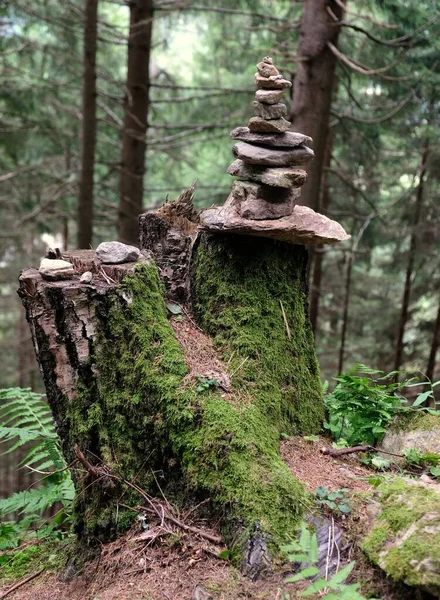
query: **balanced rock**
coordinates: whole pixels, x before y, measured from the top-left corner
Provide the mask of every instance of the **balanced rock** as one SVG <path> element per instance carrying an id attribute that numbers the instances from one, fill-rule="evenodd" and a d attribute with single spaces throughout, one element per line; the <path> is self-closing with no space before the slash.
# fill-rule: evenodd
<path id="1" fill-rule="evenodd" d="M 298 188 L 304 185 L 307 178 L 307 172 L 301 169 L 284 167 L 280 168 L 266 168 L 259 166 L 247 165 L 242 160 L 238 159 L 229 166 L 227 172 L 234 176 L 240 177 L 246 180 L 280 188 Z"/>
<path id="2" fill-rule="evenodd" d="M 305 146 L 301 146 L 293 149 L 276 149 L 257 146 L 244 142 L 239 142 L 232 147 L 233 155 L 249 164 L 278 167 L 285 166 L 299 166 L 307 163 L 313 158 L 314 154 L 313 150 Z"/>
<path id="3" fill-rule="evenodd" d="M 350 239 L 350 237 L 341 225 L 325 216 L 314 211 L 306 206 L 296 205 L 291 215 L 276 219 L 254 220 L 242 218 L 232 200 L 228 198 L 227 202 L 222 206 L 205 210 L 200 215 L 200 228 L 212 232 L 230 233 L 272 238 L 294 244 L 312 245 L 321 244 L 332 244 Z"/>
<path id="4" fill-rule="evenodd" d="M 273 75 L 269 77 L 264 77 L 257 72 L 255 75 L 255 82 L 258 88 L 276 90 L 288 88 L 292 86 L 291 82 L 285 79 L 280 75 Z"/>
<path id="5" fill-rule="evenodd" d="M 261 133 L 251 132 L 248 127 L 238 127 L 230 132 L 231 138 L 258 145 L 274 147 L 283 147 L 292 148 L 306 144 L 307 145 L 312 144 L 312 139 L 308 136 L 299 133 L 286 131 L 285 133 Z"/>
<path id="6" fill-rule="evenodd" d="M 257 101 L 253 102 L 254 111 L 255 115 L 260 117 L 264 119 L 276 119 L 287 116 L 287 110 L 286 105 L 282 103 L 272 104 L 264 104 Z"/>
<path id="7" fill-rule="evenodd" d="M 283 90 L 258 89 L 256 92 L 255 97 L 258 102 L 265 104 L 274 104 L 278 103 L 281 99 L 283 94 Z"/>
<path id="8" fill-rule="evenodd" d="M 272 219 L 277 219 L 291 214 L 295 205 L 296 201 L 300 194 L 298 189 L 290 190 L 276 190 L 275 188 L 248 182 L 238 181 L 234 182 L 230 196 L 230 202 L 235 206 L 240 216 L 245 219 L 257 220 Z"/>
<path id="9" fill-rule="evenodd" d="M 257 64 L 257 69 L 259 74 L 264 77 L 268 78 L 272 76 L 278 76 L 280 75 L 278 69 L 274 66 L 272 62 L 267 62 L 263 60 L 263 61 Z"/>
<path id="10" fill-rule="evenodd" d="M 291 123 L 282 117 L 278 119 L 266 120 L 260 117 L 256 116 L 250 119 L 248 125 L 249 129 L 253 132 L 266 133 L 283 133 L 287 131 L 291 125 Z"/>
<path id="11" fill-rule="evenodd" d="M 74 268 L 73 264 L 67 261 L 59 259 L 53 259 L 43 258 L 40 263 L 39 271 L 43 277 L 48 280 L 54 280 L 52 281 L 70 279 L 74 274 Z"/>
<path id="12" fill-rule="evenodd" d="M 139 249 L 133 246 L 124 244 L 116 241 L 104 242 L 99 245 L 96 250 L 97 257 L 105 264 L 120 264 L 130 262 L 136 262 L 142 255 Z"/>

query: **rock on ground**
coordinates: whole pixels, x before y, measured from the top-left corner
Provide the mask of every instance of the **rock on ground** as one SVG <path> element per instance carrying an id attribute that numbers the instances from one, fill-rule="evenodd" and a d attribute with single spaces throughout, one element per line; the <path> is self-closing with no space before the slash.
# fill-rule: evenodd
<path id="1" fill-rule="evenodd" d="M 367 509 L 370 520 L 370 530 L 362 544 L 363 550 L 372 562 L 382 568 L 390 578 L 427 592 L 440 599 L 440 484 L 428 484 L 412 479 L 396 478 L 391 481 L 385 481 L 375 491 Z"/>
<path id="2" fill-rule="evenodd" d="M 97 257 L 100 259 L 102 263 L 109 264 L 119 264 L 137 261 L 142 255 L 139 249 L 133 246 L 124 244 L 116 241 L 104 242 L 99 245 L 96 250 Z"/>
<path id="3" fill-rule="evenodd" d="M 381 443 L 380 448 L 386 451 L 395 454 L 403 454 L 404 450 L 413 449 L 419 450 L 422 454 L 427 453 L 440 453 L 440 416 L 436 416 L 424 412 L 418 411 L 407 416 L 399 417 L 385 435 Z M 403 463 L 405 459 L 400 459 L 397 457 L 393 460 Z"/>

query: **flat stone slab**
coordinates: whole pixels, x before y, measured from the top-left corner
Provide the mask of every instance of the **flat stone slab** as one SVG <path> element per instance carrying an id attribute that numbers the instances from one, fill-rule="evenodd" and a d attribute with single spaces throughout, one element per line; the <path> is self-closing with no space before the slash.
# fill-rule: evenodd
<path id="1" fill-rule="evenodd" d="M 278 103 L 281 99 L 283 95 L 283 90 L 270 90 L 258 89 L 255 94 L 256 100 L 262 103 L 270 105 Z"/>
<path id="2" fill-rule="evenodd" d="M 310 137 L 300 133 L 286 131 L 285 133 L 265 133 L 251 132 L 249 128 L 241 126 L 232 130 L 230 134 L 231 138 L 258 145 L 262 145 L 270 147 L 291 148 L 297 147 L 303 145 L 312 145 L 313 141 Z"/>
<path id="3" fill-rule="evenodd" d="M 281 75 L 273 75 L 268 77 L 264 77 L 257 72 L 255 75 L 255 83 L 258 88 L 277 90 L 282 89 L 289 88 L 293 85 L 290 81 L 283 79 Z"/>
<path id="4" fill-rule="evenodd" d="M 304 185 L 307 179 L 307 172 L 301 169 L 289 167 L 267 168 L 245 164 L 242 160 L 238 159 L 228 167 L 227 171 L 230 175 L 240 177 L 246 180 L 280 188 L 298 188 Z"/>
<path id="5" fill-rule="evenodd" d="M 265 104 L 258 101 L 253 101 L 254 113 L 255 115 L 267 120 L 276 119 L 287 116 L 287 108 L 284 103 L 270 104 Z"/>
<path id="6" fill-rule="evenodd" d="M 260 133 L 284 133 L 288 130 L 291 125 L 291 123 L 282 117 L 278 119 L 266 120 L 258 116 L 254 116 L 249 120 L 248 125 L 250 131 Z"/>
<path id="7" fill-rule="evenodd" d="M 306 164 L 314 157 L 314 152 L 309 147 L 303 146 L 292 149 L 276 149 L 263 147 L 250 144 L 246 142 L 239 142 L 232 147 L 232 154 L 247 164 L 255 165 L 259 165 L 271 167 L 298 166 Z"/>
<path id="8" fill-rule="evenodd" d="M 67 261 L 60 259 L 53 259 L 43 258 L 40 263 L 39 271 L 45 279 L 54 281 L 61 280 L 69 279 L 73 277 L 75 272 L 73 264 Z"/>
<path id="9" fill-rule="evenodd" d="M 204 210 L 200 216 L 201 224 L 198 228 L 212 232 L 238 234 L 272 238 L 294 244 L 308 245 L 331 244 L 348 240 L 351 236 L 347 234 L 341 225 L 325 216 L 320 214 L 305 206 L 297 205 L 290 216 L 272 220 L 254 220 L 242 219 L 232 201 L 229 198 L 223 206 Z"/>

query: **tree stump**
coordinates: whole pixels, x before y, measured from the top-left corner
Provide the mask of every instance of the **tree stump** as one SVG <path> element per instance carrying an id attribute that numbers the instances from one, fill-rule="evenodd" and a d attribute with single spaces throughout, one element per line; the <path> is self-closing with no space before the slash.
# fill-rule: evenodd
<path id="1" fill-rule="evenodd" d="M 97 471 L 94 478 L 90 473 L 72 470 L 77 493 L 75 505 L 75 531 L 83 544 L 92 546 L 115 537 L 133 522 L 133 512 L 124 507 L 140 505 L 140 497 L 123 483 L 134 480 L 139 487 L 155 494 L 159 472 L 161 487 L 170 498 L 176 498 L 177 491 L 210 498 L 213 514 L 221 519 L 226 540 L 248 556 L 262 553 L 269 540 L 277 545 L 292 534 L 309 501 L 303 485 L 292 476 L 278 454 L 280 434 L 319 432 L 324 417 L 318 367 L 306 308 L 306 248 L 270 239 L 206 232 L 186 235 L 188 224 L 179 229 L 159 212 L 141 216 L 143 245 L 162 249 L 158 256 L 170 296 L 182 300 L 183 316 L 177 319 L 168 311 L 166 294 L 157 266 L 147 251 L 137 264 L 101 265 L 93 251 L 78 251 L 62 256 L 75 266 L 75 276 L 64 281 L 46 281 L 36 269 L 27 269 L 21 273 L 19 293 L 24 304 L 49 401 L 67 462 L 73 463 L 80 452 Z M 184 249 L 177 272 L 167 264 L 167 245 L 157 241 L 170 235 L 170 263 L 176 264 L 175 248 Z M 80 282 L 80 276 L 86 269 L 94 273 L 91 283 Z M 100 466 L 119 476 L 113 479 L 98 476 Z M 200 392 L 199 375 L 211 380 L 210 386 Z M 212 357 L 212 370 L 207 369 L 206 358 Z M 195 351 L 193 333 L 199 334 Z"/>

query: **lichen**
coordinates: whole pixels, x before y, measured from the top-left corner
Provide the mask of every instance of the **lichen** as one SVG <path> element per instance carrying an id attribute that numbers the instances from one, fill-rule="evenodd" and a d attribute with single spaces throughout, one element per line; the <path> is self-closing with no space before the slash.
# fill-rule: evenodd
<path id="1" fill-rule="evenodd" d="M 182 480 L 191 492 L 210 497 L 218 513 L 230 515 L 224 522 L 225 533 L 253 527 L 257 521 L 277 545 L 294 534 L 298 522 L 308 503 L 308 496 L 302 484 L 292 476 L 278 454 L 279 430 L 287 415 L 295 415 L 295 425 L 317 430 L 320 399 L 315 379 L 318 375 L 312 344 L 304 332 L 303 296 L 289 291 L 286 283 L 280 292 L 297 344 L 286 343 L 286 330 L 275 321 L 275 308 L 267 317 L 272 325 L 254 329 L 258 341 L 252 340 L 245 316 L 229 333 L 225 324 L 221 332 L 233 344 L 232 336 L 237 334 L 236 357 L 231 363 L 232 372 L 242 356 L 252 353 L 241 374 L 234 376 L 231 397 L 241 398 L 252 377 L 255 383 L 245 392 L 258 401 L 241 403 L 224 397 L 216 389 L 199 393 L 183 379 L 188 371 L 182 350 L 168 321 L 163 289 L 155 265 L 142 265 L 125 278 L 119 289 L 103 298 L 97 308 L 97 337 L 91 349 L 89 360 L 95 375 L 93 381 L 78 381 L 76 398 L 69 407 L 70 440 L 81 447 L 92 463 L 96 455 L 116 474 L 148 491 L 157 493 L 156 478 L 167 494 Z M 122 507 L 139 505 L 141 498 L 121 484 L 113 481 L 107 489 L 97 484 L 88 490 L 86 502 L 79 496 L 76 507 L 76 531 L 82 538 L 92 542 L 97 538 L 103 541 L 118 534 L 133 520 L 133 513 Z M 269 309 L 270 300 L 262 285 L 260 304 L 264 312 Z M 277 351 L 272 350 L 265 337 L 270 328 Z M 293 304 L 303 325 L 291 319 Z M 258 299 L 249 297 L 251 315 Z M 290 359 L 280 358 L 281 346 Z M 303 349 L 309 353 L 304 361 L 299 353 Z M 242 302 L 240 308 L 243 316 L 247 309 Z M 291 284 L 301 282 L 298 276 Z M 283 342 L 275 339 L 281 334 Z M 234 318 L 234 311 L 227 318 Z"/>
<path id="2" fill-rule="evenodd" d="M 425 485 L 400 478 L 397 478 L 391 482 L 383 483 L 377 488 L 381 511 L 379 518 L 363 542 L 363 549 L 371 560 L 383 568 L 388 576 L 397 581 L 402 581 L 408 585 L 422 586 L 428 589 L 440 586 L 440 526 L 439 493 Z"/>

